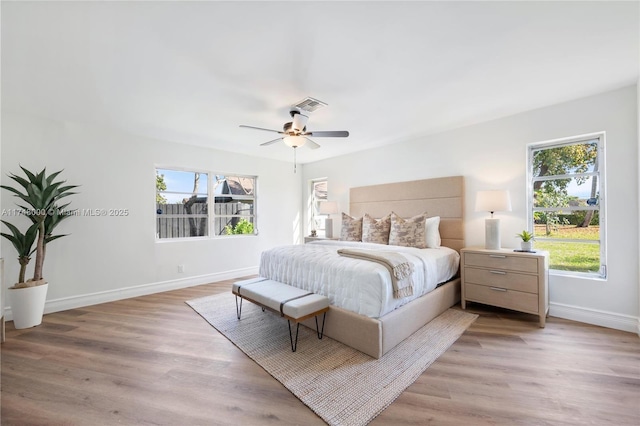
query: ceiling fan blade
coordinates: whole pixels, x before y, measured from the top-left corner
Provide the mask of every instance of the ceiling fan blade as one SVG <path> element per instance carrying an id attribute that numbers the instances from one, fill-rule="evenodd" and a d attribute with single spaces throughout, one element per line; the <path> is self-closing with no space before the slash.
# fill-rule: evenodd
<path id="1" fill-rule="evenodd" d="M 310 139 L 305 137 L 304 139 L 306 139 L 308 146 L 312 149 L 317 149 L 321 147 L 320 145 Z"/>
<path id="2" fill-rule="evenodd" d="M 278 138 L 273 140 L 260 144 L 260 146 L 267 146 L 273 144 L 282 140 L 284 138 Z"/>
<path id="3" fill-rule="evenodd" d="M 241 125 L 238 127 L 245 128 L 260 130 L 265 131 L 278 133 L 281 134 L 285 134 L 284 132 L 270 129 L 263 128 L 252 126 L 245 125 Z"/>
<path id="4" fill-rule="evenodd" d="M 303 134 L 304 136 L 323 137 L 348 137 L 350 132 L 346 131 L 314 131 L 312 132 L 307 132 Z"/>

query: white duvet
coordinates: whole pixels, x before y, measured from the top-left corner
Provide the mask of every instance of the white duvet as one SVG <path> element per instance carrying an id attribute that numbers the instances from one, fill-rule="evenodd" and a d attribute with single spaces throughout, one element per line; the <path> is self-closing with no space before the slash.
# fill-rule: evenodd
<path id="1" fill-rule="evenodd" d="M 315 241 L 307 244 L 278 247 L 262 252 L 259 272 L 260 276 L 328 296 L 331 304 L 369 317 L 377 318 L 435 289 L 437 285 L 455 276 L 458 270 L 460 258 L 456 251 L 446 247 L 421 249 L 369 243 L 340 241 Z M 390 274 L 386 267 L 378 263 L 365 260 L 350 258 L 338 255 L 337 250 L 346 247 L 379 250 L 393 250 L 403 254 L 414 266 L 413 281 L 414 291 L 412 296 L 394 300 Z"/>

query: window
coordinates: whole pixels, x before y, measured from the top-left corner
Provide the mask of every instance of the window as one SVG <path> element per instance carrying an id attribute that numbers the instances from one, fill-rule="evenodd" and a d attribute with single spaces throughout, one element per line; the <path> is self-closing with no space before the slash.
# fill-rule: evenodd
<path id="1" fill-rule="evenodd" d="M 529 225 L 535 236 L 535 248 L 550 251 L 550 269 L 572 274 L 583 274 L 602 277 L 606 276 L 605 218 L 604 205 L 605 194 L 604 157 L 604 134 L 599 134 L 530 145 L 528 151 L 528 183 Z"/>
<path id="2" fill-rule="evenodd" d="M 209 220 L 208 210 L 208 173 L 161 169 L 156 169 L 156 204 L 157 226 L 157 237 L 162 239 L 167 238 L 177 238 L 207 236 L 209 232 L 208 224 Z"/>
<path id="3" fill-rule="evenodd" d="M 319 214 L 320 203 L 327 200 L 327 179 L 319 179 L 311 182 L 311 229 L 314 230 L 319 231 L 319 235 L 324 235 L 325 229 L 325 216 Z"/>
<path id="4" fill-rule="evenodd" d="M 256 176 L 222 175 L 213 173 L 165 169 L 156 169 L 156 234 L 158 239 L 186 238 L 243 234 L 257 235 L 255 208 L 255 200 Z"/>
<path id="5" fill-rule="evenodd" d="M 256 178 L 247 176 L 215 175 L 213 181 L 214 205 L 214 227 L 215 235 L 256 234 L 255 217 L 255 189 Z"/>

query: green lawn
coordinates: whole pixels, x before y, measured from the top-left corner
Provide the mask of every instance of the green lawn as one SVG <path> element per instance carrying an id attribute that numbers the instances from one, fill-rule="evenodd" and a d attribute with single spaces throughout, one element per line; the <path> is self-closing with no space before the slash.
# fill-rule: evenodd
<path id="1" fill-rule="evenodd" d="M 556 241 L 552 242 L 544 241 L 545 229 L 545 225 L 536 225 L 534 234 L 537 236 L 534 246 L 535 249 L 550 251 L 550 268 L 560 270 L 582 272 L 598 272 L 600 268 L 600 248 L 599 244 L 586 243 L 567 243 Z M 560 226 L 550 234 L 551 238 L 584 239 L 598 239 L 599 233 L 599 227 L 578 228 L 573 225 Z"/>

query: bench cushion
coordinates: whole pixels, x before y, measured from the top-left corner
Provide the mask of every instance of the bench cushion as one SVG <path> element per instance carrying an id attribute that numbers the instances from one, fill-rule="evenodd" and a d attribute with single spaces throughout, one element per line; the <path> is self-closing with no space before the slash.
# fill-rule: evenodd
<path id="1" fill-rule="evenodd" d="M 264 279 L 265 278 L 257 278 L 235 282 L 232 287 L 233 293 L 250 299 L 258 304 L 280 312 L 281 303 L 287 301 L 282 308 L 282 312 L 290 318 L 297 319 L 322 310 L 329 306 L 329 299 L 325 296 L 314 294 L 298 288 L 272 280 Z"/>

